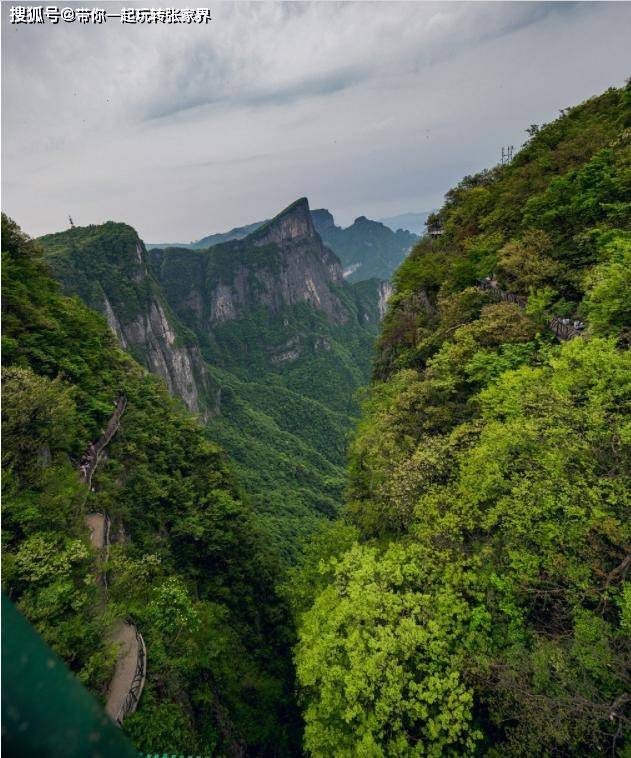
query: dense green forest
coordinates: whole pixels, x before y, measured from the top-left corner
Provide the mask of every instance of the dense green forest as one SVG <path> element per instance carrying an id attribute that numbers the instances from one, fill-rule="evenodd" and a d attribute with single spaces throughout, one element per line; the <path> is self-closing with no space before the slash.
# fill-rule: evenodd
<path id="1" fill-rule="evenodd" d="M 630 591 L 624 581 L 629 564 L 629 465 L 631 377 L 628 348 L 631 321 L 631 90 L 627 85 L 564 111 L 556 122 L 528 128 L 529 139 L 511 163 L 463 179 L 430 222 L 443 234 L 422 239 L 399 269 L 378 346 L 373 380 L 350 452 L 350 481 L 346 516 L 315 540 L 288 585 L 299 633 L 295 655 L 306 724 L 304 745 L 309 754 L 346 756 L 463 755 L 512 756 L 628 755 Z M 583 336 L 559 344 L 546 324 L 554 315 L 586 323 Z M 527 304 L 494 298 L 479 285 L 487 276 L 499 290 L 526 298 Z"/>
<path id="2" fill-rule="evenodd" d="M 284 605 L 275 592 L 277 560 L 270 552 L 251 509 L 242 500 L 223 452 L 205 437 L 201 426 L 168 394 L 165 386 L 119 349 L 104 320 L 75 298 L 63 297 L 42 259 L 42 250 L 3 215 L 2 224 L 3 286 L 3 585 L 9 595 L 77 675 L 95 693 L 104 698 L 114 667 L 116 653 L 106 634 L 114 619 L 133 616 L 147 645 L 148 677 L 138 710 L 124 725 L 135 744 L 147 752 L 295 754 L 299 732 L 292 691 L 291 638 Z M 81 482 L 76 466 L 89 441 L 96 439 L 110 416 L 119 391 L 128 399 L 120 429 L 108 449 L 108 458 L 95 475 L 92 492 Z M 109 594 L 104 604 L 96 573 L 96 551 L 90 547 L 84 514 L 101 510 L 110 514 L 114 539 L 108 563 Z"/>
<path id="3" fill-rule="evenodd" d="M 626 756 L 629 748 L 631 593 L 625 579 L 631 562 L 629 522 L 631 363 L 631 85 L 563 111 L 553 124 L 529 126 L 527 142 L 510 163 L 464 178 L 429 222 L 442 234 L 421 239 L 397 272 L 360 415 L 350 446 L 346 481 L 340 463 L 359 385 L 369 363 L 377 283 L 325 282 L 326 316 L 299 304 L 264 313 L 255 297 L 231 305 L 248 309 L 241 321 L 220 320 L 206 328 L 217 304 L 215 282 L 232 282 L 246 257 L 267 272 L 280 270 L 282 252 L 301 256 L 319 276 L 322 250 L 292 242 L 283 249 L 235 240 L 210 251 L 151 251 L 150 259 L 132 228 L 118 223 L 73 230 L 43 240 L 46 252 L 3 214 L 3 587 L 88 688 L 104 700 L 116 660 L 107 632 L 115 619 L 133 616 L 147 643 L 148 677 L 139 707 L 123 728 L 144 751 L 227 755 L 400 756 Z M 156 354 L 168 343 L 175 365 L 187 360 L 198 391 L 196 420 L 141 363 L 149 354 L 122 351 L 102 315 L 104 292 L 123 335 L 134 336 L 139 315 L 156 309 L 165 332 L 145 331 L 138 343 Z M 89 490 L 77 469 L 86 446 L 100 435 L 121 392 L 127 399 L 125 415 Z M 95 510 L 109 513 L 115 535 L 107 563 L 108 593 L 103 592 L 84 517 Z M 554 316 L 576 323 L 581 336 L 560 341 L 548 326 Z M 83 298 L 62 295 L 48 262 L 67 288 Z M 301 350 L 302 362 L 268 360 Z M 266 295 L 265 277 L 249 293 Z M 198 287 L 200 305 L 187 298 Z"/>
<path id="4" fill-rule="evenodd" d="M 255 246 L 256 232 L 242 240 L 235 240 L 200 251 L 172 249 L 149 251 L 150 268 L 179 320 L 195 337 L 214 384 L 220 388 L 218 410 L 205 421 L 208 434 L 229 452 L 239 478 L 253 498 L 254 506 L 282 554 L 292 560 L 297 546 L 324 519 L 337 516 L 345 486 L 345 450 L 348 435 L 360 410 L 354 393 L 368 382 L 372 347 L 377 334 L 376 291 L 365 282 L 361 291 L 343 281 L 332 283 L 322 278 L 321 264 L 340 265 L 317 241 L 288 243 L 286 251 L 275 245 Z M 255 284 L 233 318 L 214 322 L 211 313 L 218 281 L 228 287 L 246 276 Z M 286 288 L 290 294 L 311 279 L 323 299 L 323 308 L 315 308 L 311 302 L 286 302 L 281 294 L 268 298 L 268 293 Z M 199 309 L 191 306 L 191 292 L 198 292 Z M 301 283 L 291 282 L 292 267 Z M 258 301 L 257 289 L 263 292 Z"/>
<path id="5" fill-rule="evenodd" d="M 380 284 L 375 279 L 351 286 L 343 280 L 339 261 L 321 242 L 313 228 L 306 199 L 300 199 L 264 225 L 266 229 L 297 213 L 305 233 L 282 244 L 257 245 L 258 228 L 245 237 L 200 250 L 174 248 L 147 251 L 132 226 L 111 222 L 96 226 L 76 227 L 40 238 L 47 259 L 66 294 L 76 294 L 90 307 L 105 314 L 124 348 L 149 370 L 166 378 L 172 393 L 188 400 L 189 409 L 202 417 L 208 439 L 221 445 L 230 455 L 239 483 L 245 488 L 270 541 L 285 563 L 293 560 L 300 544 L 323 520 L 336 516 L 344 496 L 346 439 L 360 411 L 355 392 L 369 381 L 371 356 L 379 319 Z"/>

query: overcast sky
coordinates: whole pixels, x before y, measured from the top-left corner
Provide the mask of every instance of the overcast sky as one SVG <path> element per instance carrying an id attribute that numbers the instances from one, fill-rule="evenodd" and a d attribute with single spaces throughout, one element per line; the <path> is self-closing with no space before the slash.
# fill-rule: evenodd
<path id="1" fill-rule="evenodd" d="M 2 207 L 32 236 L 66 228 L 69 213 L 78 226 L 112 219 L 132 224 L 147 242 L 186 241 L 273 215 L 296 198 L 306 194 L 313 208 L 327 207 L 344 226 L 360 214 L 374 218 L 437 207 L 447 189 L 465 175 L 498 162 L 501 145 L 523 144 L 526 126 L 554 119 L 559 110 L 615 85 L 619 87 L 630 73 L 631 3 L 209 3 L 213 20 L 207 26 L 132 26 L 110 19 L 104 26 L 71 24 L 16 26 L 7 23 L 10 3 L 2 3 Z M 181 7 L 204 7 L 203 0 L 192 0 Z M 153 7 L 175 7 L 179 3 L 169 0 Z"/>

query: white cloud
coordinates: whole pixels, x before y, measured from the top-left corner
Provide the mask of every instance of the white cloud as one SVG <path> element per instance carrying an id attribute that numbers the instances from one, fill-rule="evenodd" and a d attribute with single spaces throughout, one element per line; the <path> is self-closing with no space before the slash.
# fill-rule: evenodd
<path id="1" fill-rule="evenodd" d="M 147 241 L 185 240 L 268 216 L 299 195 L 309 195 L 313 207 L 329 207 L 343 223 L 360 214 L 378 216 L 433 207 L 456 179 L 495 160 L 501 144 L 520 143 L 526 125 L 551 118 L 561 109 L 624 79 L 630 7 L 625 4 L 479 3 L 220 3 L 212 8 L 213 22 L 207 26 L 132 27 L 109 21 L 105 27 L 69 25 L 12 28 L 3 18 L 3 207 L 33 235 L 64 227 L 69 212 L 77 223 L 97 223 L 112 217 L 133 224 Z"/>

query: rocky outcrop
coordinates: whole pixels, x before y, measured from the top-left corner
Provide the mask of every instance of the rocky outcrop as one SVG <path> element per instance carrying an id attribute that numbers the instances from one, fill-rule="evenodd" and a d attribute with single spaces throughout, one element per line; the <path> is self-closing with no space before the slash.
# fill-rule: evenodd
<path id="1" fill-rule="evenodd" d="M 316 234 L 307 199 L 300 198 L 270 221 L 266 223 L 246 238 L 251 240 L 255 245 L 260 246 L 270 244 L 277 244 L 304 239 L 314 239 Z"/>
<path id="2" fill-rule="evenodd" d="M 128 349 L 128 344 L 119 321 L 105 293 L 103 293 L 103 304 L 104 312 L 110 331 L 112 331 L 118 339 L 123 349 Z"/>
<path id="3" fill-rule="evenodd" d="M 206 418 L 213 412 L 215 389 L 196 343 L 190 345 L 190 338 L 162 298 L 159 286 L 149 268 L 145 247 L 135 231 L 127 225 L 109 222 L 99 227 L 79 227 L 40 239 L 45 249 L 51 251 L 47 257 L 67 293 L 77 294 L 90 306 L 104 315 L 110 328 L 124 349 L 132 353 L 146 368 L 164 379 L 171 393 L 181 398 L 191 412 Z"/>
<path id="4" fill-rule="evenodd" d="M 152 300 L 146 312 L 140 314 L 131 322 L 122 328 L 123 341 L 132 351 L 145 357 L 143 362 L 150 371 L 164 378 L 171 393 L 182 398 L 188 409 L 197 414 L 203 409 L 200 400 L 200 390 L 208 390 L 207 373 L 197 347 L 184 347 L 177 344 L 177 334 L 162 305 L 158 300 Z M 198 383 L 203 384 L 200 389 Z"/>
<path id="5" fill-rule="evenodd" d="M 386 313 L 388 300 L 392 294 L 393 288 L 390 282 L 372 278 L 374 279 L 356 282 L 350 285 L 358 305 L 359 317 L 362 322 L 367 324 L 378 325 Z"/>
<path id="6" fill-rule="evenodd" d="M 377 303 L 377 309 L 381 320 L 383 318 L 387 310 L 387 303 L 393 291 L 393 285 L 388 281 L 383 281 L 379 283 L 377 294 L 378 298 Z"/>
<path id="7" fill-rule="evenodd" d="M 212 333 L 214 326 L 243 318 L 261 306 L 277 314 L 285 308 L 305 303 L 320 311 L 333 323 L 345 324 L 353 317 L 339 292 L 344 280 L 340 262 L 334 253 L 323 244 L 313 225 L 307 199 L 301 199 L 243 240 L 229 242 L 206 251 L 176 250 L 150 250 L 149 258 L 152 269 L 161 284 L 170 304 L 197 332 L 200 328 Z M 271 248 L 265 253 L 261 248 Z"/>
<path id="8" fill-rule="evenodd" d="M 190 410 L 205 419 L 219 412 L 220 389 L 211 377 L 212 365 L 259 377 L 267 371 L 286 371 L 325 355 L 329 371 L 346 371 L 333 347 L 340 339 L 352 353 L 357 366 L 363 366 L 372 338 L 371 329 L 378 323 L 388 294 L 372 285 L 364 291 L 361 304 L 344 278 L 339 258 L 324 244 L 315 227 L 307 200 L 303 197 L 241 239 L 232 240 L 204 250 L 173 248 L 147 251 L 135 231 L 127 225 L 110 222 L 97 227 L 74 228 L 42 239 L 48 258 L 67 292 L 78 295 L 90 306 L 102 312 L 121 345 L 150 371 L 164 378 L 170 392 L 182 399 Z"/>

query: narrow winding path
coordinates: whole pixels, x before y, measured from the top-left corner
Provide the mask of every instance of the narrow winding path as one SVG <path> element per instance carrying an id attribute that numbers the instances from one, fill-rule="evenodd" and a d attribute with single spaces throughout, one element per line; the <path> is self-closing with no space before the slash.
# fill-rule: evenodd
<path id="1" fill-rule="evenodd" d="M 112 639 L 118 645 L 120 650 L 114 674 L 110 686 L 105 711 L 117 723 L 122 724 L 125 717 L 135 709 L 144 685 L 144 665 L 139 673 L 139 661 L 144 651 L 141 651 L 142 639 L 133 623 L 118 620 L 115 624 L 112 633 Z M 137 673 L 141 674 L 138 688 L 134 687 Z"/>
<path id="2" fill-rule="evenodd" d="M 103 550 L 106 545 L 106 535 L 105 516 L 101 513 L 88 513 L 85 518 L 86 524 L 90 531 L 90 541 L 93 546 L 99 550 Z"/>
<path id="3" fill-rule="evenodd" d="M 116 621 L 111 633 L 111 640 L 120 648 L 113 677 L 110 684 L 105 711 L 117 724 L 122 725 L 124 718 L 135 710 L 144 686 L 146 671 L 146 654 L 144 642 L 132 620 Z M 90 443 L 81 460 L 79 468 L 82 477 L 88 488 L 88 497 L 92 487 L 92 478 L 102 458 L 103 452 L 118 430 L 126 405 L 126 397 L 120 394 L 114 411 L 103 434 L 96 443 Z M 103 602 L 106 603 L 107 577 L 103 565 L 108 560 L 110 540 L 110 520 L 106 513 L 94 512 L 86 514 L 85 521 L 90 533 L 90 542 L 99 552 L 99 575 L 104 589 Z"/>
<path id="4" fill-rule="evenodd" d="M 97 468 L 103 452 L 118 430 L 120 424 L 120 420 L 124 412 L 126 405 L 126 397 L 121 393 L 118 398 L 114 412 L 108 421 L 107 425 L 105 430 L 97 442 L 89 444 L 81 460 L 79 469 L 83 479 L 88 485 L 90 489 L 93 475 Z"/>

